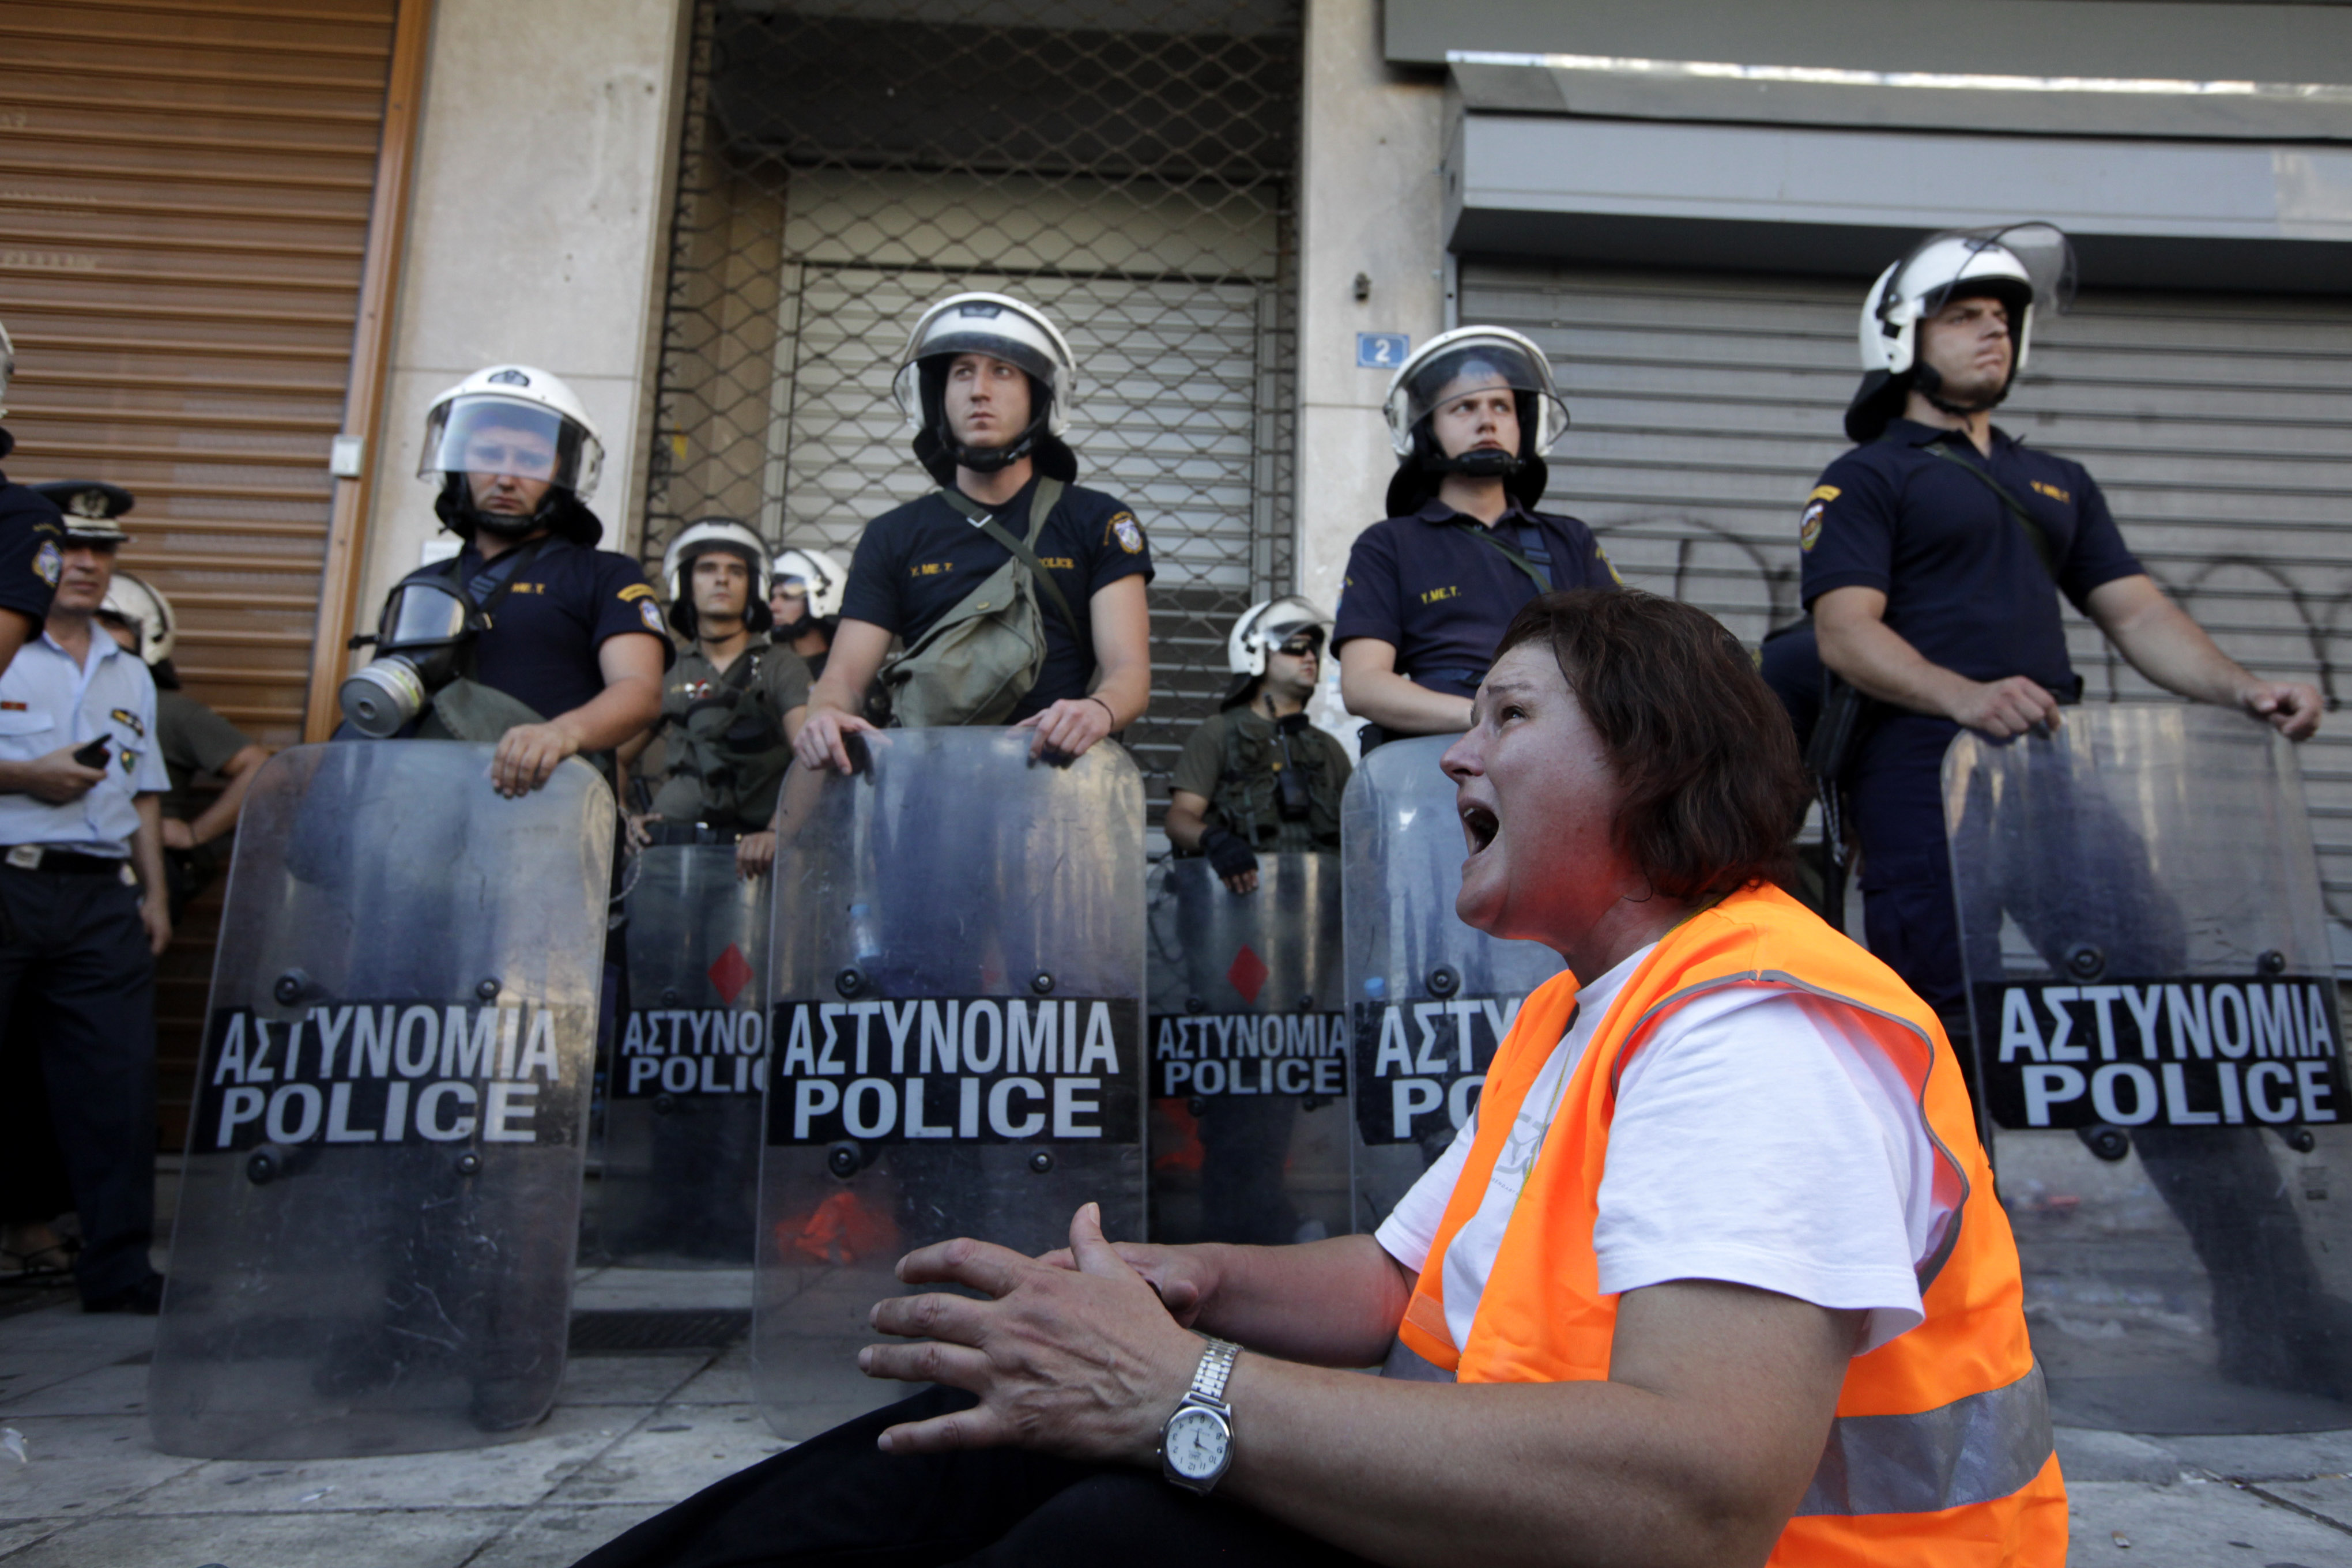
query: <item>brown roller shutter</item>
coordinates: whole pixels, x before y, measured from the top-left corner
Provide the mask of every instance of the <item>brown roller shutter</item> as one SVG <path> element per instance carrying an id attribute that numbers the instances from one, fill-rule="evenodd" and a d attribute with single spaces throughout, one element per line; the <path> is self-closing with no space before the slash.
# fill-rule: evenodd
<path id="1" fill-rule="evenodd" d="M 327 470 L 331 437 L 343 428 L 393 48 L 396 0 L 0 0 L 0 313 L 18 349 L 8 424 L 18 447 L 5 465 L 12 479 L 104 478 L 137 495 L 121 563 L 165 592 L 181 620 L 176 665 L 189 691 L 257 739 L 279 747 L 300 741 L 335 483 Z M 217 899 L 198 904 L 163 965 L 159 1006 L 167 1146 L 174 1146 L 209 976 Z"/>

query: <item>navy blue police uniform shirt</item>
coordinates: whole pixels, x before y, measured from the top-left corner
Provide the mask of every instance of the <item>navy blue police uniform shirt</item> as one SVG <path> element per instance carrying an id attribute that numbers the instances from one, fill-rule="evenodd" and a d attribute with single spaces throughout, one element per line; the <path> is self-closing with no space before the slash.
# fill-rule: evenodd
<path id="1" fill-rule="evenodd" d="M 859 538 L 845 590 L 841 616 L 877 626 L 911 645 L 1013 556 L 934 490 L 873 521 Z M 1124 577 L 1154 575 L 1147 538 L 1132 511 L 1118 500 L 1097 491 L 1070 485 L 1050 515 L 1034 549 L 1077 618 L 1076 636 L 1048 596 L 1038 595 L 1047 648 L 1037 683 L 1012 711 L 1009 721 L 1018 722 L 1060 700 L 1085 698 L 1096 666 L 1090 604 L 1093 594 Z M 989 514 L 1007 531 L 1026 541 L 1036 479 Z"/>
<path id="2" fill-rule="evenodd" d="M 1453 694 L 1472 696 L 1512 617 L 1538 593 L 1531 578 L 1500 552 L 1455 525 L 1464 516 L 1434 499 L 1412 515 L 1383 520 L 1362 531 L 1352 545 L 1332 638 L 1333 648 L 1359 637 L 1388 642 L 1397 649 L 1395 668 L 1419 684 Z M 1549 574 L 1556 590 L 1622 587 L 1622 583 L 1588 526 L 1574 518 L 1530 511 L 1514 500 L 1496 531 L 1502 541 L 1526 554 L 1519 530 L 1535 527 L 1550 557 Z"/>
<path id="3" fill-rule="evenodd" d="M 617 635 L 646 632 L 660 639 L 665 671 L 676 658 L 656 598 L 639 563 L 629 556 L 551 538 L 512 574 L 513 587 L 492 607 L 491 623 L 476 642 L 477 679 L 527 704 L 546 721 L 583 706 L 605 688 L 598 657 L 604 642 Z M 469 584 L 484 568 L 480 555 L 469 543 L 457 559 L 460 580 Z M 447 581 L 448 563 L 443 561 L 414 571 L 404 581 Z"/>
<path id="4" fill-rule="evenodd" d="M 26 486 L 11 483 L 0 473 L 0 608 L 16 611 L 31 619 L 36 633 L 46 618 L 62 567 L 62 514 L 54 503 Z"/>
<path id="5" fill-rule="evenodd" d="M 1864 585 L 1887 595 L 1884 623 L 1931 662 L 1979 682 L 2022 675 L 2063 696 L 2076 689 L 2052 583 L 2023 527 L 1983 481 L 1927 448 L 1936 444 L 1989 474 L 2038 521 L 2049 543 L 2056 586 L 2081 611 L 2094 588 L 2145 570 L 2124 542 L 2103 495 L 2082 465 L 2027 447 L 1996 429 L 1989 461 L 1961 434 L 1897 418 L 1880 441 L 1844 453 L 1825 470 L 1801 514 L 1801 593 L 1806 608 L 1832 589 Z"/>

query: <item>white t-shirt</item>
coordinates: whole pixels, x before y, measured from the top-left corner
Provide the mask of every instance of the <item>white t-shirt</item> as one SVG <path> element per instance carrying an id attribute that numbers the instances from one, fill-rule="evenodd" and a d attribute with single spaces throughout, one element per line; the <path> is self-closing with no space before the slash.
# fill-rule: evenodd
<path id="1" fill-rule="evenodd" d="M 1677 1279 L 1709 1279 L 1769 1289 L 1831 1309 L 1866 1311 L 1864 1351 L 1875 1348 L 1924 1321 L 1916 1268 L 1937 1249 L 1957 1211 L 1937 1196 L 1937 1150 L 1913 1094 L 1846 1006 L 1782 984 L 1741 984 L 1711 990 L 1676 1006 L 1622 1067 L 1600 1194 L 1594 1239 L 1601 1291 L 1612 1295 Z M 1453 1341 L 1464 1345 L 1525 1177 L 1540 1152 L 1566 1082 L 1622 987 L 1654 949 L 1645 947 L 1581 990 L 1575 1017 L 1528 1091 L 1478 1211 L 1446 1252 L 1444 1299 Z M 1375 1233 L 1382 1247 L 1410 1268 L 1423 1268 L 1477 1131 L 1477 1112 Z"/>

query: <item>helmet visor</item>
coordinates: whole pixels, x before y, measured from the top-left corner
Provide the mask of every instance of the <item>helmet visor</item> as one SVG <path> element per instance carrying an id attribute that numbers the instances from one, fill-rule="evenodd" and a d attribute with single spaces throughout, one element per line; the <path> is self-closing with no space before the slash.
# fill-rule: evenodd
<path id="1" fill-rule="evenodd" d="M 1437 356 L 1417 372 L 1407 388 L 1407 423 L 1415 425 L 1439 409 L 1476 394 L 1498 388 L 1541 397 L 1551 392 L 1548 367 L 1538 367 L 1524 349 L 1503 341 L 1473 342 Z"/>
<path id="2" fill-rule="evenodd" d="M 436 407 L 429 416 L 418 472 L 421 478 L 453 473 L 510 477 L 541 482 L 578 493 L 599 456 L 594 438 L 576 421 L 541 405 L 490 395 L 467 395 Z"/>
<path id="3" fill-rule="evenodd" d="M 2065 234 L 2051 224 L 2037 222 L 1940 233 L 1921 243 L 1906 258 L 1891 296 L 1905 293 L 1914 265 L 1932 266 L 1936 275 L 1920 279 L 1917 311 L 1921 319 L 1934 316 L 1953 300 L 1986 295 L 2000 296 L 2028 291 L 2021 303 L 2060 314 L 2071 308 L 2076 287 L 2076 261 Z"/>

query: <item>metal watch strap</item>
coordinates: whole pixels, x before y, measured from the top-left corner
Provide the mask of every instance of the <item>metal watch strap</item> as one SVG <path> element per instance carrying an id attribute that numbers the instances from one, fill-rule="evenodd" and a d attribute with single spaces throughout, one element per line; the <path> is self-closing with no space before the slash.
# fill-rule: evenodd
<path id="1" fill-rule="evenodd" d="M 1196 1370 L 1190 1391 L 1190 1397 L 1223 1406 L 1223 1392 L 1241 1348 L 1235 1343 L 1204 1335 L 1208 1345 Z"/>

